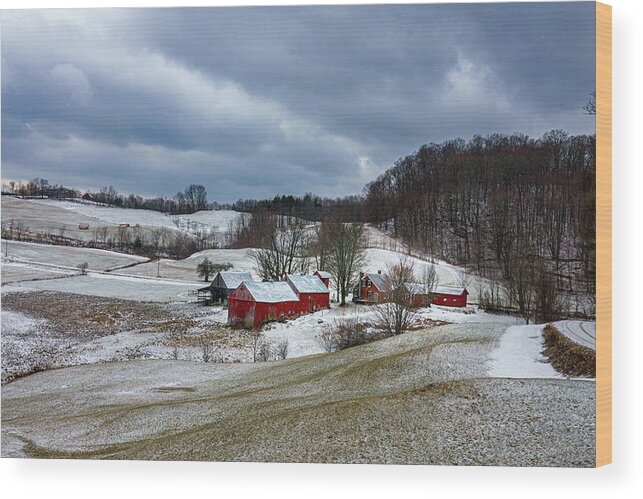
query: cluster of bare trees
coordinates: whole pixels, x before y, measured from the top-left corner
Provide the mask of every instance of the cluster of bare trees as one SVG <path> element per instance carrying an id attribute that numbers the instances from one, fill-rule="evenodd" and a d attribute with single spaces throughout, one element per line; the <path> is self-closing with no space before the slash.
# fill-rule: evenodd
<path id="1" fill-rule="evenodd" d="M 55 185 L 50 184 L 48 180 L 43 178 L 35 178 L 27 182 L 24 182 L 11 180 L 2 185 L 2 190 L 3 194 L 9 194 L 19 196 L 34 197 L 67 198 L 73 198 L 80 197 L 80 193 L 78 190 L 55 184 Z"/>
<path id="2" fill-rule="evenodd" d="M 289 219 L 285 225 L 282 217 L 264 211 L 253 217 L 248 227 L 253 227 L 248 233 L 258 234 L 255 248 L 249 252 L 254 261 L 257 273 L 265 279 L 284 280 L 288 274 L 306 273 L 313 269 L 329 271 L 333 275 L 341 305 L 345 304 L 345 297 L 351 290 L 366 262 L 365 255 L 367 240 L 363 224 L 346 223 L 335 217 L 328 217 L 318 224 L 310 226 L 300 219 Z"/>
<path id="3" fill-rule="evenodd" d="M 560 130 L 554 130 L 535 140 L 523 135 L 475 137 L 469 142 L 457 140 L 423 146 L 415 153 L 400 160 L 366 188 L 365 213 L 370 222 L 389 227 L 409 246 L 455 263 L 467 266 L 477 273 L 506 283 L 510 289 L 512 304 L 528 317 L 549 317 L 559 305 L 550 305 L 546 296 L 552 288 L 557 296 L 594 295 L 595 288 L 595 136 L 571 136 Z"/>

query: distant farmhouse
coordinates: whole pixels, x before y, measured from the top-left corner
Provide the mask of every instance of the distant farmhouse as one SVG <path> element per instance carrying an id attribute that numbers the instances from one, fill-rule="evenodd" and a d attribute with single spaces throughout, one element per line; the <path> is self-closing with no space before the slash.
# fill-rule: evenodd
<path id="1" fill-rule="evenodd" d="M 242 282 L 247 281 L 252 282 L 253 278 L 251 274 L 247 272 L 219 271 L 209 286 L 199 289 L 198 292 L 199 301 L 209 304 L 215 303 L 226 304 L 229 296 Z"/>
<path id="2" fill-rule="evenodd" d="M 271 281 L 265 282 L 243 281 L 228 297 L 228 323 L 232 325 L 239 325 L 247 327 L 259 327 L 266 322 L 292 318 L 330 308 L 329 291 L 320 276 L 288 275 L 286 281 Z"/>
<path id="3" fill-rule="evenodd" d="M 386 285 L 387 276 L 378 270 L 378 273 L 360 273 L 360 279 L 358 283 L 353 289 L 353 297 L 352 301 L 357 303 L 374 304 L 386 302 L 390 297 L 390 291 L 387 284 Z"/>
<path id="4" fill-rule="evenodd" d="M 453 307 L 465 307 L 467 303 L 468 291 L 462 287 L 437 286 L 430 294 L 422 283 L 405 283 L 404 285 L 409 301 L 416 306 L 426 306 L 430 304 Z M 380 271 L 376 273 L 361 273 L 359 282 L 353 289 L 353 302 L 367 304 L 374 304 L 383 303 L 390 299 L 391 295 L 391 290 L 387 280 L 387 276 Z"/>

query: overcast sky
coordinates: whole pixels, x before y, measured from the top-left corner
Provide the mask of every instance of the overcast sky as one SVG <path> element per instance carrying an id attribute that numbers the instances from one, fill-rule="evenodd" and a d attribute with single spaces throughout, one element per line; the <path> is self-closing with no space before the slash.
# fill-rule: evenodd
<path id="1" fill-rule="evenodd" d="M 325 7 L 2 11 L 2 179 L 48 178 L 50 182 L 86 188 L 114 185 L 118 190 L 146 195 L 172 195 L 191 182 L 205 184 L 211 200 L 226 201 L 310 192 L 330 196 L 360 193 L 365 183 L 423 144 L 479 134 L 521 132 L 537 137 L 556 127 L 572 133 L 594 133 L 594 120 L 581 110 L 595 86 L 595 3 L 570 3 Z"/>

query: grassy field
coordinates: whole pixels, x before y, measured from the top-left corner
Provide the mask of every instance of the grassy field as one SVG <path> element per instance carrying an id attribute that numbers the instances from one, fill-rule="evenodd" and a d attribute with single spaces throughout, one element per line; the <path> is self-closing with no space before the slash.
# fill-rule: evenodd
<path id="1" fill-rule="evenodd" d="M 2 456 L 25 455 L 36 457 L 250 461 L 569 466 L 590 466 L 594 464 L 594 382 L 559 379 L 487 379 L 486 361 L 493 343 L 506 327 L 492 324 L 454 324 L 407 334 L 335 353 L 259 364 L 200 364 L 178 361 L 137 361 L 80 366 L 36 374 L 3 386 Z"/>

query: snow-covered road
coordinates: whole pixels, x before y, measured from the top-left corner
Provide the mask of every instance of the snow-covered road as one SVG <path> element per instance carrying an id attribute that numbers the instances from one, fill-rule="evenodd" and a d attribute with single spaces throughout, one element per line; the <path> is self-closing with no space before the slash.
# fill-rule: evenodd
<path id="1" fill-rule="evenodd" d="M 596 350 L 596 321 L 565 320 L 556 322 L 553 324 L 560 332 L 573 341 L 592 350 Z"/>

